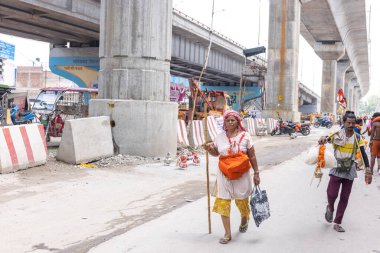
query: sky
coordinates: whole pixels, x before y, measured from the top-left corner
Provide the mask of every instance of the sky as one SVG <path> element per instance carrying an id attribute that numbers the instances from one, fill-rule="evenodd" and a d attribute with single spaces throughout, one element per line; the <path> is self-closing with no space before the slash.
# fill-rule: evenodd
<path id="1" fill-rule="evenodd" d="M 269 13 L 269 0 L 215 0 L 213 28 L 217 31 L 248 48 L 259 46 L 267 46 Z M 0 40 L 16 45 L 15 62 L 16 66 L 33 66 L 33 63 L 37 66 L 43 65 L 46 70 L 48 68 L 49 54 L 49 44 L 41 42 L 0 34 Z M 298 76 L 300 81 L 320 95 L 321 90 L 322 68 L 322 62 L 305 40 L 300 35 L 299 64 Z M 371 30 L 369 34 L 371 43 L 369 45 L 370 72 L 371 84 L 369 94 L 375 94 L 380 95 L 380 76 L 372 73 L 377 73 L 380 68 L 380 61 L 376 61 L 376 55 L 380 55 L 380 48 L 374 45 L 380 45 L 380 29 L 372 29 L 380 20 L 380 0 L 366 0 L 367 9 L 371 8 Z M 210 26 L 212 13 L 212 0 L 173 0 L 173 7 L 203 23 Z M 36 58 L 40 58 L 40 62 L 36 61 Z"/>

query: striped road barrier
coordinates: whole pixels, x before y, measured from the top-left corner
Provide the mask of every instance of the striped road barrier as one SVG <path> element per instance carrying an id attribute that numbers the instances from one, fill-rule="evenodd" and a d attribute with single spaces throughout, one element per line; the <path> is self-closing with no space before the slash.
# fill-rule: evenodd
<path id="1" fill-rule="evenodd" d="M 21 125 L 4 127 L 0 128 L 0 173 L 7 173 L 16 172 L 16 171 L 45 164 L 47 159 L 47 150 L 43 125 L 39 124 L 29 124 L 27 125 Z"/>

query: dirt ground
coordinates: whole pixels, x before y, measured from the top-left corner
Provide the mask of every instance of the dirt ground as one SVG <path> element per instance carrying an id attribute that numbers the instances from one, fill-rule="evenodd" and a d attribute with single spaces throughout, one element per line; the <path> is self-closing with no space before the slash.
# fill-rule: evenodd
<path id="1" fill-rule="evenodd" d="M 206 195 L 205 157 L 201 155 L 201 166 L 190 166 L 185 170 L 179 169 L 173 164 L 169 166 L 164 166 L 162 161 L 154 160 L 131 160 L 128 164 L 116 165 L 111 162 L 109 166 L 94 168 L 87 168 L 65 164 L 55 161 L 56 147 L 50 147 L 48 161 L 46 165 L 10 174 L 0 175 L 0 216 L 8 218 L 0 220 L 0 231 L 1 235 L 0 252 L 86 252 L 93 247 L 146 222 L 202 197 Z M 292 158 L 310 148 L 322 134 L 330 131 L 326 129 L 314 129 L 308 137 L 300 136 L 293 140 L 286 136 L 277 136 L 255 137 L 254 142 L 260 170 L 265 170 Z M 210 163 L 211 186 L 214 182 L 217 159 L 212 157 Z"/>

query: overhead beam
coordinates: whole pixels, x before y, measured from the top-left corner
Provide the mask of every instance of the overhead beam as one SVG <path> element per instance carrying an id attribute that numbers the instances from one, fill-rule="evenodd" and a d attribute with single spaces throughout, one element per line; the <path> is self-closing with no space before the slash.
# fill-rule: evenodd
<path id="1" fill-rule="evenodd" d="M 91 42 L 91 40 L 87 38 L 87 39 L 76 36 L 59 31 L 50 29 L 42 26 L 37 26 L 33 24 L 29 24 L 25 22 L 21 23 L 10 19 L 2 19 L 4 20 L 0 20 L 0 25 L 11 28 L 12 29 L 25 32 L 23 33 L 28 33 L 32 31 L 33 31 L 33 33 L 38 35 L 42 37 L 48 37 L 53 39 L 55 38 L 59 38 L 67 41 L 82 42 L 86 41 L 87 42 Z"/>
<path id="2" fill-rule="evenodd" d="M 34 40 L 45 42 L 59 44 L 65 43 L 65 41 L 57 38 L 58 39 L 53 39 L 49 37 L 43 36 L 43 35 L 30 32 L 28 32 L 12 28 L 10 30 L 8 26 L 3 26 L 0 21 L 0 33 L 7 34 L 11 34 L 15 36 L 26 38 L 28 38 Z"/>
<path id="3" fill-rule="evenodd" d="M 78 24 L 71 24 L 61 20 L 49 17 L 45 17 L 49 15 L 48 13 L 33 14 L 26 11 L 13 8 L 0 4 L 0 14 L 6 16 L 6 18 L 13 18 L 17 20 L 22 23 L 27 20 L 29 22 L 38 25 L 43 25 L 50 28 L 55 29 L 63 30 L 62 32 L 67 31 L 71 33 L 76 33 L 83 36 L 87 36 L 97 40 L 99 37 L 99 30 L 92 30 L 86 27 L 83 27 Z"/>

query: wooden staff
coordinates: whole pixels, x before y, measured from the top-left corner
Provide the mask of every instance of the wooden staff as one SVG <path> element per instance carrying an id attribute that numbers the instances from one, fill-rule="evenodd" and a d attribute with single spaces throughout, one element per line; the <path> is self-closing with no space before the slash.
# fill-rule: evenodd
<path id="1" fill-rule="evenodd" d="M 211 217 L 210 198 L 210 192 L 209 173 L 209 157 L 207 149 L 206 150 L 206 166 L 207 184 L 207 192 L 208 210 L 208 224 L 209 234 L 211 234 Z M 208 141 L 208 137 L 207 118 L 207 103 L 204 103 L 204 127 L 205 143 L 209 142 Z"/>

